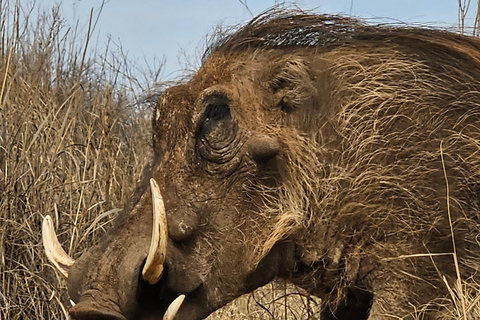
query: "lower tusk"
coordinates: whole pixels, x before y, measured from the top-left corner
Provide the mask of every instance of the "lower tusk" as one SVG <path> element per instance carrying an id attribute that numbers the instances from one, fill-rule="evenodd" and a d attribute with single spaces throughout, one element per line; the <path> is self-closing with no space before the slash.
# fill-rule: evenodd
<path id="1" fill-rule="evenodd" d="M 185 295 L 180 295 L 170 304 L 162 320 L 173 320 L 173 319 L 176 315 L 185 298 Z"/>
<path id="2" fill-rule="evenodd" d="M 61 274 L 67 280 L 69 270 L 75 262 L 72 258 L 68 256 L 62 248 L 57 238 L 54 228 L 51 216 L 46 216 L 43 221 L 42 228 L 42 235 L 43 243 L 46 255 L 49 260 Z"/>
<path id="3" fill-rule="evenodd" d="M 142 271 L 142 275 L 144 280 L 151 284 L 157 283 L 160 279 L 164 269 L 163 265 L 165 260 L 168 234 L 167 228 L 166 215 L 163 200 L 158 185 L 154 179 L 150 179 L 152 196 L 153 212 L 153 227 L 150 247 L 145 265 Z"/>

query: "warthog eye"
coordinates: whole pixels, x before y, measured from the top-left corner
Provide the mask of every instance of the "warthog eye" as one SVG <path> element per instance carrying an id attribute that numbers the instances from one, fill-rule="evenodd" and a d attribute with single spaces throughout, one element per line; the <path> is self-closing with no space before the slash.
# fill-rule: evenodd
<path id="1" fill-rule="evenodd" d="M 197 140 L 197 150 L 200 156 L 207 160 L 219 163 L 224 163 L 233 157 L 238 148 L 238 143 L 236 143 L 238 126 L 232 117 L 230 106 L 230 100 L 223 95 L 213 95 L 206 98 L 203 102 L 206 106 L 197 126 L 196 136 Z"/>
<path id="2" fill-rule="evenodd" d="M 218 123 L 223 120 L 230 117 L 230 109 L 227 103 L 221 102 L 223 103 L 217 103 L 209 104 L 206 109 L 201 122 L 201 127 L 200 129 L 201 133 L 205 134 L 215 129 Z"/>

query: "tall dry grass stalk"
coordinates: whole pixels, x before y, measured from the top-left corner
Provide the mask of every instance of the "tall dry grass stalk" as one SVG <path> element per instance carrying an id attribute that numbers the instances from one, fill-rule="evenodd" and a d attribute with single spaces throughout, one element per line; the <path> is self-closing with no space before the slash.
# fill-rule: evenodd
<path id="1" fill-rule="evenodd" d="M 285 319 L 320 320 L 321 302 L 319 298 L 310 295 L 301 289 L 283 281 L 279 280 L 268 284 L 258 289 L 252 293 L 243 296 L 233 301 L 226 306 L 210 315 L 207 319 L 210 320 L 231 319 L 240 320 L 274 320 Z"/>
<path id="2" fill-rule="evenodd" d="M 466 29 L 470 29 L 473 36 L 480 36 L 480 0 L 477 0 L 474 8 L 471 7 L 474 5 L 471 0 L 458 0 L 458 31 L 463 34 L 471 32 L 466 32 Z M 475 10 L 472 24 L 467 21 L 467 16 L 470 10 Z"/>
<path id="3" fill-rule="evenodd" d="M 57 233 L 65 249 L 75 257 L 96 242 L 130 196 L 150 157 L 150 122 L 143 109 L 131 106 L 136 97 L 131 89 L 136 87 L 124 74 L 124 59 L 106 49 L 99 54 L 85 49 L 90 35 L 64 25 L 57 6 L 39 13 L 37 17 L 33 17 L 37 9 L 33 4 L 21 5 L 17 1 L 1 0 L 0 6 L 0 195 L 0 319 L 66 319 L 67 295 L 64 282 L 54 271 L 44 255 L 41 240 L 41 223 L 44 216 L 49 214 L 55 217 Z"/>
<path id="4" fill-rule="evenodd" d="M 475 36 L 479 36 L 480 30 L 480 0 L 477 0 L 477 6 L 475 16 L 473 31 L 473 35 Z"/>

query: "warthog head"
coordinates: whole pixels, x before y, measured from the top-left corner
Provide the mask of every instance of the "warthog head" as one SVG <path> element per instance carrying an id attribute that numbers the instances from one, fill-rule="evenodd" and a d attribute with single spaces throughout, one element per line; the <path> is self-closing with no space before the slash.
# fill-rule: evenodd
<path id="1" fill-rule="evenodd" d="M 292 12 L 269 12 L 211 47 L 199 71 L 187 82 L 169 88 L 160 96 L 153 117 L 154 155 L 151 180 L 134 207 L 104 240 L 75 261 L 66 256 L 57 240 L 49 217 L 44 221 L 44 241 L 48 257 L 68 280 L 68 292 L 76 305 L 69 310 L 74 319 L 159 319 L 176 315 L 176 319 L 200 319 L 239 296 L 281 276 L 323 299 L 325 319 L 379 319 L 388 314 L 402 318 L 424 310 L 423 318 L 435 318 L 454 304 L 445 300 L 456 279 L 478 277 L 480 254 L 478 246 L 480 203 L 480 44 L 477 40 L 440 31 L 364 26 L 354 20 Z"/>

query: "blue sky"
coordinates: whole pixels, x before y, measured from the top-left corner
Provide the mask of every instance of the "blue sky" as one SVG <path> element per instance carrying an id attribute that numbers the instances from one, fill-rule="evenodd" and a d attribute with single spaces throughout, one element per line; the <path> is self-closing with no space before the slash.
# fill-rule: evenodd
<path id="1" fill-rule="evenodd" d="M 187 62 L 198 63 L 199 51 L 205 42 L 205 36 L 218 25 L 233 25 L 248 21 L 251 17 L 269 8 L 279 1 L 267 0 L 146 0 L 139 1 L 125 0 L 107 0 L 101 13 L 96 29 L 95 40 L 98 47 L 102 48 L 109 38 L 116 44 L 121 44 L 123 51 L 128 53 L 128 58 L 143 66 L 152 65 L 154 60 L 159 61 L 166 59 L 166 64 L 163 70 L 163 79 L 176 78 Z M 312 9 L 321 13 L 341 13 L 378 21 L 403 22 L 411 24 L 416 23 L 445 27 L 456 27 L 458 22 L 458 0 L 303 0 L 295 3 L 303 9 Z M 90 10 L 98 11 L 101 0 L 64 0 L 61 4 L 61 12 L 67 24 L 73 24 L 78 18 L 83 26 L 87 25 Z M 60 3 L 58 0 L 42 0 L 41 5 L 46 7 Z M 474 14 L 476 1 L 472 1 L 471 16 Z"/>

